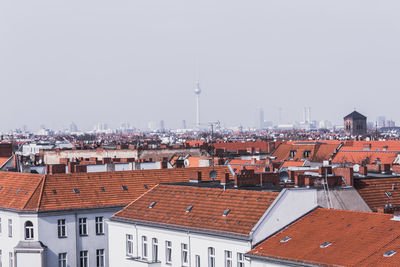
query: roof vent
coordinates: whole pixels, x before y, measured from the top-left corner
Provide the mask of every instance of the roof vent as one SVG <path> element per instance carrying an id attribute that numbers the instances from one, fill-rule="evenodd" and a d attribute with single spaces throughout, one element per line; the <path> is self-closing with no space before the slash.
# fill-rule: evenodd
<path id="1" fill-rule="evenodd" d="M 53 190 L 53 194 L 56 195 L 57 193 L 57 191 L 55 190 Z"/>
<path id="2" fill-rule="evenodd" d="M 392 197 L 392 196 L 391 192 L 387 191 L 385 191 L 386 196 L 388 197 Z"/>
<path id="3" fill-rule="evenodd" d="M 222 216 L 226 217 L 230 212 L 230 209 L 226 209 L 223 214 Z"/>
<path id="4" fill-rule="evenodd" d="M 75 188 L 73 189 L 74 193 L 78 194 L 79 193 L 79 189 Z"/>
<path id="5" fill-rule="evenodd" d="M 324 242 L 324 243 L 320 245 L 320 248 L 325 248 L 331 245 L 332 243 L 328 241 L 329 242 Z"/>
<path id="6" fill-rule="evenodd" d="M 396 251 L 392 250 L 386 252 L 382 255 L 385 257 L 390 257 L 397 253 Z"/>
<path id="7" fill-rule="evenodd" d="M 120 186 L 122 187 L 122 190 L 127 191 L 128 190 L 126 186 L 124 185 Z"/>
<path id="8" fill-rule="evenodd" d="M 144 188 L 147 189 L 148 189 L 148 187 L 145 183 Z"/>
<path id="9" fill-rule="evenodd" d="M 103 187 L 102 187 L 99 189 L 103 192 L 105 192 L 105 188 Z"/>
<path id="10" fill-rule="evenodd" d="M 187 207 L 186 211 L 187 213 L 191 211 L 193 207 L 192 205 L 188 207 Z"/>
<path id="11" fill-rule="evenodd" d="M 287 241 L 291 240 L 291 237 L 287 236 L 283 238 L 279 241 L 282 243 L 289 242 Z"/>
<path id="12" fill-rule="evenodd" d="M 21 190 L 22 189 L 18 189 L 16 192 L 17 195 Z"/>
<path id="13" fill-rule="evenodd" d="M 154 207 L 156 203 L 157 202 L 151 202 L 149 206 L 150 209 Z"/>
<path id="14" fill-rule="evenodd" d="M 0 190 L 4 187 L 0 186 Z"/>

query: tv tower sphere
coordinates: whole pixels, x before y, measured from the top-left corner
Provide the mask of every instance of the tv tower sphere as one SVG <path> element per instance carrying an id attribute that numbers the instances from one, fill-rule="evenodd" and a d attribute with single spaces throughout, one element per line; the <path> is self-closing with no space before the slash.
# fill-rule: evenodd
<path id="1" fill-rule="evenodd" d="M 201 91 L 199 84 L 199 81 L 197 81 L 195 86 L 194 93 L 198 95 L 200 95 Z"/>

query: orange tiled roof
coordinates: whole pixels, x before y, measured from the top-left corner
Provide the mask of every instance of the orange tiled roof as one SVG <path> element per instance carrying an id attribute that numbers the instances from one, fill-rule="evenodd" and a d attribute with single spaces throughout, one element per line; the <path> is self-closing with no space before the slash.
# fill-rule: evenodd
<path id="1" fill-rule="evenodd" d="M 368 149 L 370 151 L 400 151 L 400 141 L 396 140 L 384 141 L 359 141 L 351 140 L 345 142 L 343 147 L 340 149 L 343 151 L 364 151 Z"/>
<path id="2" fill-rule="evenodd" d="M 294 223 L 266 240 L 255 247 L 249 254 L 257 256 L 294 261 L 300 263 L 314 264 L 322 266 L 399 266 L 400 258 L 400 222 L 391 220 L 393 215 L 374 213 L 336 210 L 331 210 L 319 208 Z M 397 252 L 393 257 L 383 257 L 383 253 L 391 250 L 396 250 Z M 325 242 L 331 242 L 330 246 L 323 248 L 319 247 Z M 286 242 L 280 241 L 286 237 L 292 238 Z"/>
<path id="3" fill-rule="evenodd" d="M 0 157 L 0 167 L 10 159 L 9 157 Z"/>
<path id="4" fill-rule="evenodd" d="M 124 171 L 110 172 L 40 175 L 6 172 L 0 172 L 0 208 L 5 208 L 19 210 L 33 210 L 41 212 L 49 211 L 120 206 L 125 206 L 152 187 L 160 183 L 187 182 L 190 178 L 197 177 L 197 172 L 202 172 L 202 179 L 206 181 L 210 180 L 209 173 L 213 170 L 217 171 L 219 178 L 230 172 L 226 166 L 210 167 L 149 170 Z M 76 188 L 80 193 L 74 193 Z M 125 186 L 127 190 L 123 190 L 122 186 Z M 19 188 L 20 192 L 16 193 Z"/>
<path id="5" fill-rule="evenodd" d="M 306 159 L 312 162 L 323 162 L 324 160 L 328 160 L 333 156 L 340 144 L 335 143 L 331 144 L 319 143 L 297 142 L 298 143 L 287 144 L 289 143 L 280 144 L 277 148 L 272 154 L 272 156 L 275 156 L 277 161 L 281 161 L 286 160 L 290 158 L 290 151 L 296 151 L 295 156 L 291 159 L 296 160 Z M 304 157 L 304 151 L 310 151 L 310 156 L 307 158 Z"/>
<path id="6" fill-rule="evenodd" d="M 392 178 L 360 179 L 354 179 L 354 185 L 357 190 L 361 196 L 371 209 L 376 211 L 380 208 L 384 208 L 386 204 L 391 204 L 396 207 L 400 207 L 400 177 L 394 177 Z M 387 196 L 385 192 L 389 192 L 392 196 Z"/>
<path id="7" fill-rule="evenodd" d="M 190 186 L 168 185 L 158 185 L 134 201 L 121 211 L 115 214 L 113 218 L 135 221 L 148 222 L 187 228 L 205 229 L 206 230 L 228 232 L 243 235 L 249 235 L 250 232 L 278 195 L 279 193 L 229 189 L 227 190 L 212 188 L 203 188 Z M 230 211 L 227 216 L 223 216 L 224 211 L 229 209 Z M 189 206 L 193 206 L 190 212 L 185 212 Z M 151 208 L 148 206 L 155 201 L 155 205 Z"/>
<path id="8" fill-rule="evenodd" d="M 285 161 L 281 166 L 281 168 L 288 167 L 302 167 L 305 163 L 307 161 L 301 160 L 299 161 Z"/>
<path id="9" fill-rule="evenodd" d="M 398 154 L 397 152 L 386 152 L 364 151 L 345 151 L 341 149 L 336 155 L 332 161 L 332 163 L 347 163 L 360 164 L 364 161 L 367 160 L 371 164 L 375 162 L 379 159 L 382 165 L 383 164 L 392 164 L 396 158 Z"/>

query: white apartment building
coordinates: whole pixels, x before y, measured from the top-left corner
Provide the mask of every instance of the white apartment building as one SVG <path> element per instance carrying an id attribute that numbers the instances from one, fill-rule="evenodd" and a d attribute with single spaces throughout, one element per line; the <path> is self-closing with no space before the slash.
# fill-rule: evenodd
<path id="1" fill-rule="evenodd" d="M 111 267 L 145 266 L 150 267 L 172 266 L 211 267 L 227 266 L 250 267 L 249 262 L 245 259 L 244 254 L 252 249 L 254 245 L 317 207 L 317 201 L 315 189 L 286 189 L 278 193 L 247 190 L 209 188 L 183 185 L 158 185 L 144 194 L 122 210 L 110 218 L 109 225 L 109 262 Z"/>

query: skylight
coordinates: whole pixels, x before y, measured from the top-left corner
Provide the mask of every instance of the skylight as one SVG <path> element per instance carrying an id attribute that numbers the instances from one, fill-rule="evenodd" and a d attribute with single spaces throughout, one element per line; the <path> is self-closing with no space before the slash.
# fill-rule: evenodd
<path id="1" fill-rule="evenodd" d="M 190 212 L 192 210 L 193 206 L 192 205 L 188 207 L 187 206 L 186 212 Z"/>
<path id="2" fill-rule="evenodd" d="M 287 236 L 283 238 L 279 241 L 282 243 L 289 242 L 287 241 L 291 240 L 291 237 Z"/>
<path id="3" fill-rule="evenodd" d="M 74 193 L 78 194 L 79 193 L 79 189 L 75 188 L 73 189 L 74 191 Z"/>
<path id="4" fill-rule="evenodd" d="M 396 251 L 392 250 L 386 252 L 382 255 L 385 257 L 390 257 L 397 253 Z"/>
<path id="5" fill-rule="evenodd" d="M 223 214 L 223 216 L 226 216 L 230 213 L 230 209 L 226 209 Z"/>
<path id="6" fill-rule="evenodd" d="M 56 195 L 57 193 L 57 191 L 55 190 L 53 190 L 53 194 Z"/>
<path id="7" fill-rule="evenodd" d="M 157 202 L 151 202 L 149 206 L 149 208 L 153 208 L 156 203 Z"/>
<path id="8" fill-rule="evenodd" d="M 102 187 L 99 189 L 103 192 L 105 192 L 105 188 L 103 187 Z"/>
<path id="9" fill-rule="evenodd" d="M 388 191 L 385 191 L 386 196 L 388 197 L 392 197 L 392 193 Z"/>
<path id="10" fill-rule="evenodd" d="M 144 188 L 147 189 L 148 189 L 148 187 L 145 183 Z"/>
<path id="11" fill-rule="evenodd" d="M 21 190 L 22 189 L 18 189 L 16 192 L 17 195 Z"/>
<path id="12" fill-rule="evenodd" d="M 319 246 L 321 247 L 319 248 L 325 248 L 331 245 L 333 243 L 329 242 L 325 242 Z"/>
<path id="13" fill-rule="evenodd" d="M 121 189 L 125 191 L 128 190 L 126 186 L 124 185 L 120 186 L 123 188 Z"/>

